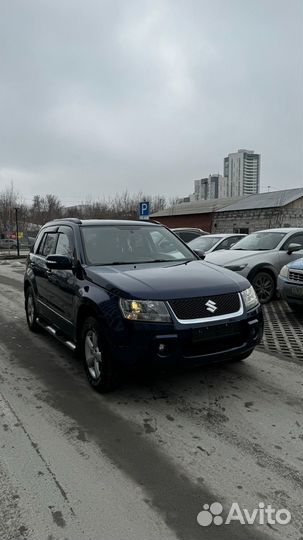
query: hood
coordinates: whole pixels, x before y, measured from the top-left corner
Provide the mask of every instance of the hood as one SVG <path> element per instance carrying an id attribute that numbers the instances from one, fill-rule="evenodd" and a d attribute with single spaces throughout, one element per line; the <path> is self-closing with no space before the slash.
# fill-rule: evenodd
<path id="1" fill-rule="evenodd" d="M 248 263 L 250 259 L 253 259 L 255 264 L 258 258 L 264 260 L 264 254 L 267 254 L 275 252 L 275 250 L 258 251 L 234 250 L 221 250 L 219 251 L 207 254 L 205 259 L 207 262 L 215 264 L 221 266 L 225 266 L 231 263 L 231 264 L 235 263 L 242 262 Z"/>
<path id="2" fill-rule="evenodd" d="M 287 265 L 289 269 L 302 270 L 303 270 L 303 258 L 301 258 L 291 262 Z"/>
<path id="3" fill-rule="evenodd" d="M 87 279 L 116 295 L 127 298 L 159 300 L 168 300 L 174 298 L 183 298 L 224 294 L 241 291 L 249 286 L 248 281 L 234 272 L 211 265 L 201 261 L 195 260 L 185 264 L 175 263 L 153 263 L 136 265 L 106 266 L 91 266 L 86 268 Z"/>

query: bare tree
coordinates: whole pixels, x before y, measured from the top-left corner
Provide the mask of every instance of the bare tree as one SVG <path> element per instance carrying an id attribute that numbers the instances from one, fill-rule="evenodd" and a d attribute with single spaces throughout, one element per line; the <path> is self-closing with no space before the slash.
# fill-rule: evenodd
<path id="1" fill-rule="evenodd" d="M 59 198 L 53 194 L 48 194 L 44 196 L 37 194 L 34 195 L 31 205 L 26 205 L 22 198 L 15 190 L 13 183 L 5 188 L 0 194 L 0 234 L 4 235 L 15 230 L 15 208 L 18 207 L 18 213 L 20 230 L 26 233 L 28 226 L 32 229 L 35 225 L 39 226 L 53 219 L 63 217 L 77 217 L 85 219 L 138 219 L 139 202 L 144 201 L 150 201 L 151 213 L 164 209 L 167 205 L 167 201 L 164 196 L 147 194 L 141 191 L 134 194 L 129 192 L 127 189 L 120 193 L 116 193 L 114 196 L 97 200 L 88 200 L 81 204 L 75 206 L 64 208 Z M 170 199 L 169 204 L 175 203 L 175 199 Z"/>

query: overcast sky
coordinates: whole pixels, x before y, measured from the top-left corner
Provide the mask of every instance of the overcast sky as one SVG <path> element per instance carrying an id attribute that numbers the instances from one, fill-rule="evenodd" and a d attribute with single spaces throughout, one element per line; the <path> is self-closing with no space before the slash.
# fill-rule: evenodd
<path id="1" fill-rule="evenodd" d="M 217 172 L 222 173 L 224 156 L 240 148 L 252 149 L 261 154 L 261 190 L 302 186 L 303 156 L 302 72 L 303 0 L 0 0 L 0 190 L 11 180 L 29 202 L 34 193 L 56 193 L 67 205 L 125 190 L 180 197 L 193 191 L 193 180 Z"/>

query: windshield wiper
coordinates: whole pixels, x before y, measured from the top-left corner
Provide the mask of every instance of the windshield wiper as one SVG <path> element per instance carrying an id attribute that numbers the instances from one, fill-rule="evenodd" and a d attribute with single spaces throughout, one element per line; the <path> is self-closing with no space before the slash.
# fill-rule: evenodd
<path id="1" fill-rule="evenodd" d="M 176 260 L 174 259 L 168 259 L 170 260 L 164 259 L 154 259 L 152 260 L 145 261 L 149 263 L 151 262 L 152 263 L 169 262 L 173 262 Z"/>
<path id="2" fill-rule="evenodd" d="M 140 261 L 115 261 L 107 263 L 102 263 L 98 265 L 100 266 L 104 266 L 125 265 L 134 265 L 139 264 L 158 263 L 164 262 L 175 263 L 182 263 L 180 264 L 186 263 L 191 261 L 192 259 L 179 260 L 177 259 L 150 259 L 152 260 Z"/>
<path id="3" fill-rule="evenodd" d="M 115 262 L 107 263 L 105 264 L 107 265 L 130 265 L 139 264 L 143 264 L 147 261 L 113 261 Z"/>
<path id="4" fill-rule="evenodd" d="M 105 265 L 128 265 L 145 264 L 149 263 L 168 262 L 173 262 L 173 260 L 155 259 L 154 260 L 138 261 L 122 261 L 124 262 L 119 261 L 115 261 L 110 263 L 106 263 Z"/>

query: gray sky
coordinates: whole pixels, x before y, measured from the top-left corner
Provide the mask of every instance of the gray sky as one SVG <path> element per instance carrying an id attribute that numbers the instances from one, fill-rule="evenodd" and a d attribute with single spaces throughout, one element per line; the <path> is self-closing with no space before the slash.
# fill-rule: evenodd
<path id="1" fill-rule="evenodd" d="M 222 172 L 224 156 L 240 148 L 249 148 L 261 153 L 261 185 L 264 190 L 270 185 L 278 189 L 302 186 L 303 153 L 302 74 L 303 1 L 298 0 L 0 0 L 0 189 L 11 180 L 29 202 L 34 193 L 56 193 L 67 205 L 129 189 L 132 193 L 141 190 L 152 194 L 185 195 L 193 191 L 193 180 L 215 172 Z"/>

